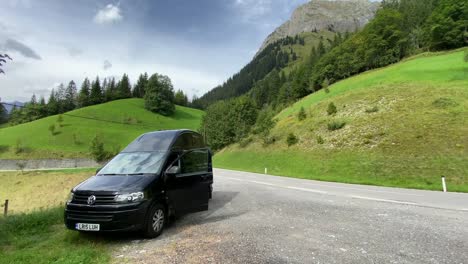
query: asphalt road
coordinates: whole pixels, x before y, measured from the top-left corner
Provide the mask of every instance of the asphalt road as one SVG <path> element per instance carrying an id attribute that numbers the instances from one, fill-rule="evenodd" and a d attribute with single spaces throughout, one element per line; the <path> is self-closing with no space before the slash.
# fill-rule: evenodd
<path id="1" fill-rule="evenodd" d="M 151 240 L 141 240 L 137 237 L 123 238 L 117 242 L 113 256 L 116 263 L 468 263 L 468 194 L 447 193 L 310 181 L 216 169 L 215 174 L 214 194 L 208 211 L 186 215 L 167 228 L 159 238 Z"/>

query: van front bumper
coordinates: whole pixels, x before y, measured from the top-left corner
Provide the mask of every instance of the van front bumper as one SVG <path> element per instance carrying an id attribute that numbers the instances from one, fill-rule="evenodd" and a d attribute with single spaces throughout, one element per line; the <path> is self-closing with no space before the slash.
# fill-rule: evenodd
<path id="1" fill-rule="evenodd" d="M 68 203 L 66 205 L 64 217 L 66 227 L 71 230 L 76 230 L 76 223 L 100 224 L 100 231 L 106 232 L 117 231 L 132 231 L 139 230 L 143 228 L 147 211 L 149 204 L 148 200 L 137 204 L 113 205 L 88 205 Z"/>

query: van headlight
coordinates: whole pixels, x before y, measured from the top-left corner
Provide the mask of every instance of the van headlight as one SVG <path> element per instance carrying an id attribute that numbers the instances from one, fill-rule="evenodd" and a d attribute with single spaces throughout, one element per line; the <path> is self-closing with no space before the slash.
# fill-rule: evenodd
<path id="1" fill-rule="evenodd" d="M 67 199 L 67 202 L 72 202 L 72 201 L 74 197 L 74 193 L 72 192 L 70 192 Z"/>
<path id="2" fill-rule="evenodd" d="M 140 201 L 144 199 L 144 193 L 142 192 L 133 192 L 135 193 L 122 194 L 118 195 L 115 197 L 115 201 L 120 203 L 131 202 L 136 202 Z"/>

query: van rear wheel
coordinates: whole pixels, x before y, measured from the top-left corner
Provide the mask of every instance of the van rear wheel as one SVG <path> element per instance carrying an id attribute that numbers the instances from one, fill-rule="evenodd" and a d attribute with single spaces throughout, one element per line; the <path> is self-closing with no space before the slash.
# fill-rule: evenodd
<path id="1" fill-rule="evenodd" d="M 148 238 L 154 238 L 159 236 L 162 232 L 166 223 L 166 214 L 164 206 L 160 204 L 154 204 L 150 209 L 148 215 L 147 213 L 144 229 L 144 236 Z"/>

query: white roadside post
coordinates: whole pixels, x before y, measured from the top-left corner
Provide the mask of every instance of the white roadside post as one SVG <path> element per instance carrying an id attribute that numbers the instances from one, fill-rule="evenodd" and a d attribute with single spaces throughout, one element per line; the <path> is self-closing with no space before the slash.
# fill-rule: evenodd
<path id="1" fill-rule="evenodd" d="M 265 174 L 267 174 L 267 168 L 265 168 Z"/>
<path id="2" fill-rule="evenodd" d="M 446 183 L 445 181 L 445 177 L 443 176 L 441 176 L 442 182 L 443 192 L 447 192 Z"/>

